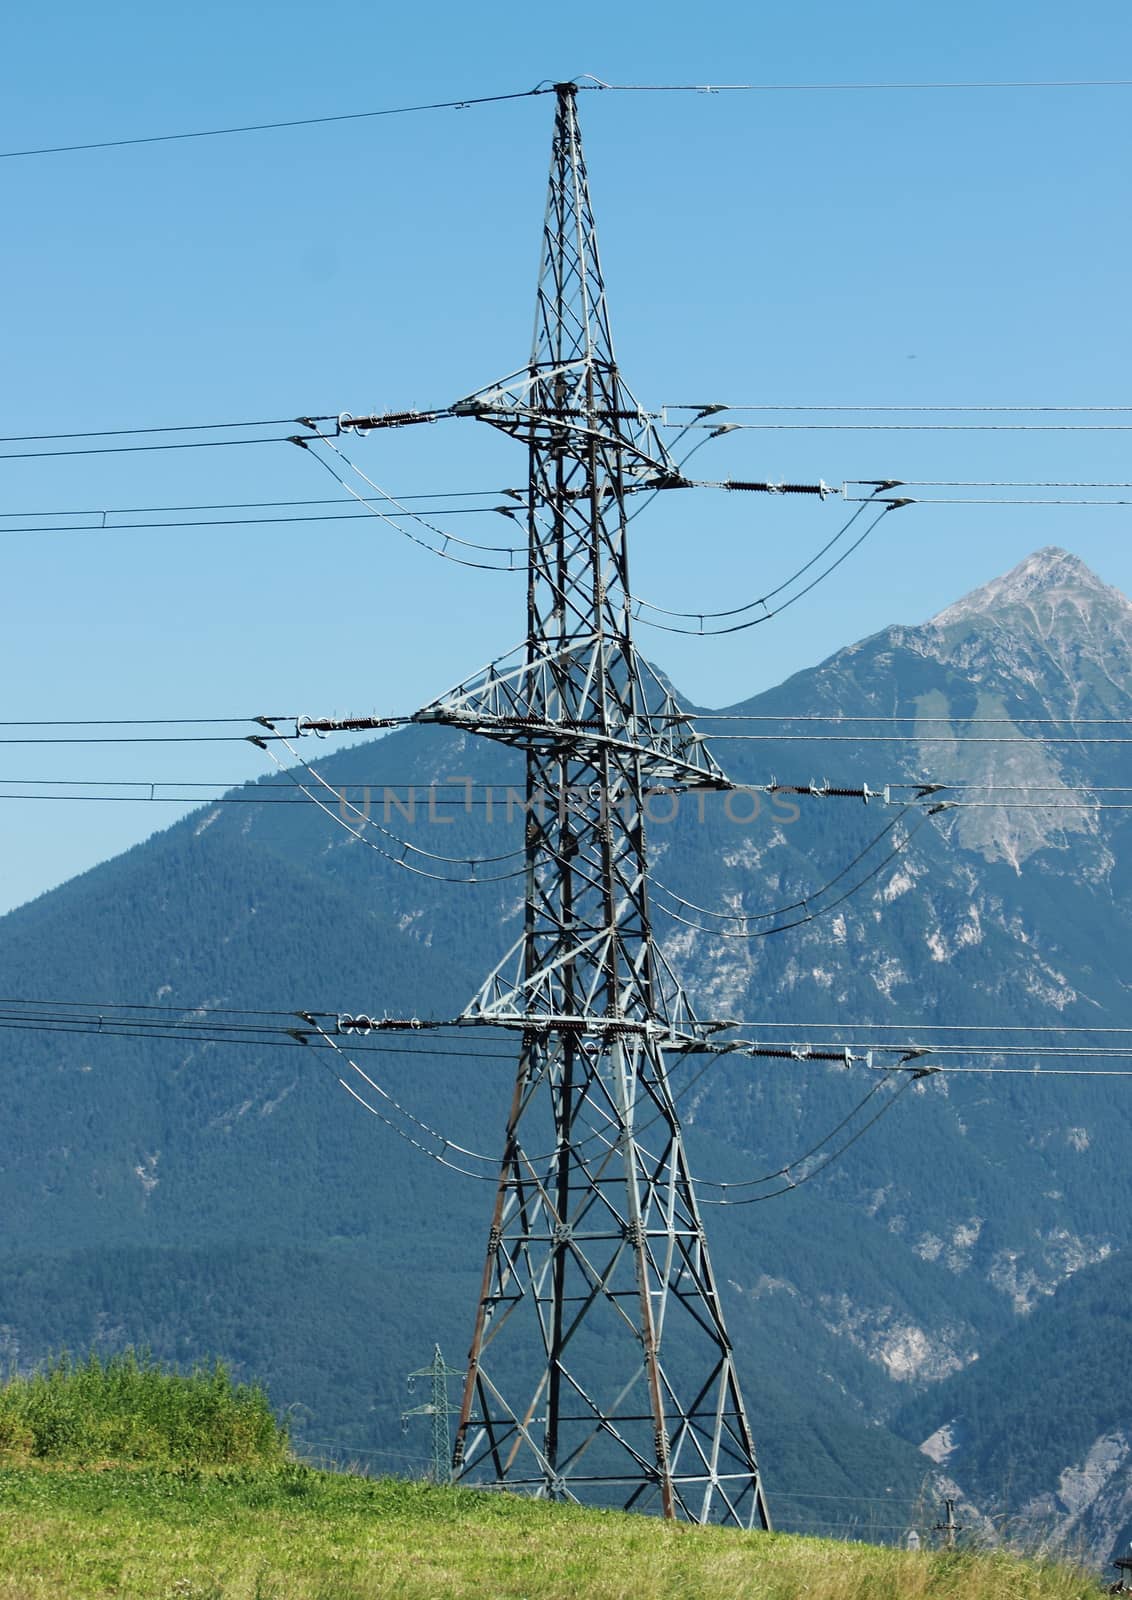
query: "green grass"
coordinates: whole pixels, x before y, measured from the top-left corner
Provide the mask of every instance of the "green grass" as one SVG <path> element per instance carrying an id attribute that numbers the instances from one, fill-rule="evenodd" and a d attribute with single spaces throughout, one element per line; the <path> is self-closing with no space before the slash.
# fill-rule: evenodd
<path id="1" fill-rule="evenodd" d="M 272 1466 L 282 1464 L 289 1456 L 286 1430 L 276 1421 L 265 1393 L 258 1387 L 233 1383 L 222 1363 L 185 1373 L 165 1369 L 145 1356 L 129 1351 L 103 1360 L 94 1354 L 81 1363 L 62 1355 L 30 1376 L 12 1376 L 0 1388 L 0 1464 L 45 1461 L 85 1465 L 102 1461 L 163 1466 Z"/>
<path id="2" fill-rule="evenodd" d="M 31 1377 L 13 1377 L 0 1387 L 0 1600 L 382 1600 L 786 1600 L 1018 1600 L 1093 1600 L 1101 1591 L 1073 1568 L 1021 1562 L 1005 1555 L 921 1553 L 779 1535 L 747 1535 L 486 1493 L 318 1471 L 289 1459 L 286 1436 L 260 1388 L 233 1384 L 222 1365 L 182 1375 L 128 1352 L 108 1360 L 59 1358 Z"/>
<path id="3" fill-rule="evenodd" d="M 799 1600 L 1066 1600 L 1095 1600 L 1101 1591 L 1070 1568 L 1021 1562 L 1006 1556 L 912 1552 L 782 1535 L 753 1535 L 661 1524 L 655 1520 L 472 1491 L 324 1473 L 292 1463 L 272 1470 L 161 1471 L 153 1469 L 0 1468 L 0 1600 L 94 1600 L 110 1596 L 157 1600 L 427 1600 Z"/>

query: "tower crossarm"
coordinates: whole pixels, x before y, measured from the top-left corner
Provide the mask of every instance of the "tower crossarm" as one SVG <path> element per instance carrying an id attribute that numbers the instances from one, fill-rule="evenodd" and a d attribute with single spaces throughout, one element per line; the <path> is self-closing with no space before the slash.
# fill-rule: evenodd
<path id="1" fill-rule="evenodd" d="M 700 788 L 729 788 L 729 780 L 686 710 L 640 658 L 628 638 L 610 640 L 603 629 L 591 629 L 562 641 L 548 641 L 515 665 L 506 656 L 417 711 L 411 721 L 445 724 L 532 751 L 556 752 L 597 763 L 603 748 L 622 762 L 633 762 L 643 782 L 660 780 Z M 611 650 L 623 645 L 615 674 L 609 674 Z"/>
<path id="2" fill-rule="evenodd" d="M 654 426 L 655 416 L 638 403 L 620 377 L 614 362 L 585 357 L 558 364 L 538 361 L 500 381 L 464 397 L 449 408 L 449 415 L 475 417 L 528 444 L 533 440 L 549 450 L 588 445 L 616 448 L 622 455 L 624 471 L 635 488 L 669 487 L 685 481 Z"/>

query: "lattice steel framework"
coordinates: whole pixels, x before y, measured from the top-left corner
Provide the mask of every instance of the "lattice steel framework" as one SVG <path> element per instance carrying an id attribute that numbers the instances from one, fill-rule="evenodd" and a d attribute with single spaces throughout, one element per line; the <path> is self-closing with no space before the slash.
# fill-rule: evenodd
<path id="1" fill-rule="evenodd" d="M 698 1021 L 653 940 L 647 889 L 645 818 L 648 790 L 715 789 L 727 781 L 690 720 L 637 654 L 632 641 L 626 531 L 628 494 L 678 481 L 676 469 L 620 376 L 615 360 L 572 84 L 559 85 L 530 366 L 452 408 L 490 422 L 526 444 L 529 458 L 527 636 L 521 653 L 457 687 L 418 715 L 516 745 L 526 752 L 526 878 L 523 934 L 463 1015 L 519 1031 L 521 1049 L 454 1452 L 454 1475 L 460 1479 L 746 1527 L 770 1526 L 755 1451 L 666 1069 L 666 1055 L 704 1046 L 712 1026 Z"/>
<path id="2" fill-rule="evenodd" d="M 451 1481 L 451 1438 L 450 1417 L 458 1412 L 458 1408 L 449 1404 L 447 1379 L 464 1376 L 459 1370 L 448 1366 L 444 1359 L 440 1346 L 436 1343 L 432 1360 L 428 1367 L 411 1372 L 406 1379 L 411 1390 L 419 1379 L 429 1379 L 430 1399 L 422 1405 L 401 1412 L 402 1427 L 404 1431 L 410 1419 L 421 1416 L 430 1417 L 432 1441 L 431 1474 L 433 1483 L 444 1484 Z"/>

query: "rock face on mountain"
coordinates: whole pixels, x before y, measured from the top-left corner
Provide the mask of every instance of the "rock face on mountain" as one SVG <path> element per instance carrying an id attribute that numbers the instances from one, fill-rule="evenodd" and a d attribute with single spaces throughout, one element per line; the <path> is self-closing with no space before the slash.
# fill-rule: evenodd
<path id="1" fill-rule="evenodd" d="M 972 1498 L 1026 1548 L 1066 1549 L 1100 1568 L 1114 1552 L 1125 1553 L 1132 1531 L 1132 1380 L 1123 1357 L 1132 1280 L 1132 1256 L 1124 1252 L 1079 1272 L 1054 1297 L 1046 1299 L 989 1348 L 982 1361 L 909 1399 L 895 1419 L 895 1426 L 910 1437 L 925 1435 L 920 1449 L 946 1473 L 976 1526 L 980 1514 L 971 1509 Z"/>
<path id="2" fill-rule="evenodd" d="M 1116 590 L 1100 582 L 1076 557 L 1049 547 L 1034 554 L 1009 573 L 946 608 L 907 645 L 962 668 L 979 690 L 976 717 L 1001 717 L 1009 704 L 1013 713 L 1005 724 L 989 725 L 997 731 L 1017 731 L 1027 746 L 1015 752 L 992 746 L 972 746 L 954 769 L 972 782 L 989 782 L 992 793 L 1005 797 L 1011 784 L 1041 799 L 1050 810 L 964 818 L 959 829 L 961 842 L 980 851 L 987 860 L 1004 859 L 1016 866 L 1060 835 L 1096 833 L 1096 818 L 1073 808 L 1073 781 L 1087 778 L 1096 768 L 1086 752 L 1084 761 L 1065 761 L 1065 746 L 1038 748 L 1033 734 L 1042 731 L 1026 714 L 1040 716 L 1038 701 L 1048 710 L 1053 702 L 1066 719 L 1058 731 L 1069 736 L 1105 735 L 1105 723 L 1079 720 L 1119 716 L 1132 688 L 1132 604 Z M 921 725 L 938 708 L 923 703 Z M 1056 802 L 1071 802 L 1055 813 Z"/>
<path id="3" fill-rule="evenodd" d="M 852 1023 L 860 1040 L 914 1042 L 924 1024 L 953 1027 L 971 1065 L 1034 1066 L 1032 1058 L 1002 1057 L 1014 1023 L 1061 1028 L 1126 1023 L 1132 938 L 1132 812 L 1098 807 L 1131 796 L 1132 691 L 1132 605 L 1066 552 L 1045 549 L 919 626 L 893 626 L 707 724 L 717 756 L 738 782 L 814 785 L 799 798 L 756 792 L 656 816 L 651 830 L 654 923 L 701 1016 L 742 1021 L 746 1037 L 811 1042 Z M 799 1058 L 677 1067 L 675 1077 L 772 1496 L 782 1525 L 825 1525 L 830 1503 L 847 1507 L 840 1532 L 868 1527 L 869 1503 L 817 1497 L 888 1494 L 912 1516 L 930 1435 L 941 1467 L 988 1513 L 1000 1510 L 992 1469 L 963 1474 L 986 1427 L 1020 1448 L 1021 1411 L 963 1408 L 961 1388 L 1081 1281 L 1116 1268 L 1132 1234 L 1132 1179 L 1123 1148 L 1129 1093 L 1121 1079 L 939 1075 L 916 1082 Z M 381 1099 L 376 1118 L 347 1098 L 316 1051 L 4 1033 L 7 1102 L 0 1140 L 0 1340 L 21 1364 L 54 1345 L 139 1338 L 182 1359 L 208 1348 L 247 1366 L 266 1361 L 277 1401 L 308 1420 L 298 1434 L 353 1451 L 396 1449 L 401 1379 L 439 1339 L 450 1359 L 466 1347 L 491 1186 L 431 1166 L 405 1138 L 414 1128 Z M 212 807 L 0 921 L 4 993 L 118 999 L 165 1005 L 453 1014 L 516 935 L 522 900 L 511 880 L 456 887 L 406 872 L 322 813 L 249 786 L 238 805 Z M 519 820 L 446 803 L 440 828 L 422 799 L 412 820 L 383 810 L 383 784 L 428 785 L 458 772 L 502 790 L 519 775 L 514 755 L 439 729 L 414 728 L 317 762 L 328 783 L 368 786 L 374 821 L 450 857 L 496 855 L 521 843 Z M 421 1055 L 412 1048 L 360 1058 L 388 1094 L 462 1145 L 493 1155 L 503 1134 L 509 1062 Z M 1068 1481 L 1076 1532 L 1089 1528 L 1089 1484 L 1115 1505 L 1123 1476 L 1132 1419 L 1114 1394 L 1089 1434 L 1042 1458 L 1027 1481 L 1027 1506 Z M 261 1336 L 284 1281 L 294 1282 L 298 1324 L 288 1354 Z M 1041 1381 L 1000 1367 L 1003 1395 Z M 825 791 L 866 784 L 869 804 Z M 332 1338 L 342 1381 L 317 1353 Z"/>
<path id="4" fill-rule="evenodd" d="M 1132 713 L 1132 606 L 1064 552 L 1044 550 L 923 626 L 890 628 L 734 711 L 799 718 L 831 718 L 817 726 L 834 738 L 766 746 L 769 761 L 746 775 L 810 780 L 820 775 L 798 764 L 817 749 L 825 772 L 911 798 L 916 783 L 945 785 L 933 799 L 946 807 L 924 822 L 913 812 L 822 899 L 821 887 L 892 818 L 846 812 L 847 802 L 812 802 L 792 828 L 773 826 L 716 861 L 720 893 L 700 904 L 804 903 L 827 912 L 777 938 L 726 941 L 680 924 L 668 940 L 693 992 L 741 1005 L 742 1015 L 771 1023 L 810 1019 L 875 1023 L 884 1033 L 907 1021 L 981 1025 L 990 1049 L 1002 1022 L 1065 1026 L 1123 1019 L 1130 905 L 1126 811 L 1097 809 L 1132 772 L 1116 720 Z M 860 1172 L 883 1150 L 860 1200 L 921 1258 L 954 1275 L 976 1273 L 1016 1311 L 1024 1311 L 1067 1274 L 1115 1247 L 1088 1196 L 1098 1128 L 1092 1096 L 1113 1091 L 1077 1083 L 1052 1102 L 1045 1084 L 1026 1089 L 980 1087 L 978 1116 L 967 1117 L 967 1086 L 936 1081 L 918 1097 L 937 1103 L 932 1120 L 935 1164 L 962 1164 L 964 1187 L 926 1190 L 914 1161 L 908 1168 L 880 1133 L 852 1170 Z M 1010 1179 L 998 1189 L 999 1137 L 1011 1147 L 1012 1178 L 1025 1165 L 1041 1203 L 1024 1234 L 1003 1234 Z M 1035 1123 L 1022 1149 L 1001 1112 L 1021 1103 Z M 700 852 L 689 866 L 699 884 L 708 865 Z M 840 896 L 881 862 L 880 869 L 846 900 Z M 674 877 L 673 887 L 691 900 L 687 877 Z M 895 860 L 886 860 L 894 840 L 908 839 Z M 736 1079 L 737 1095 L 755 1092 Z"/>

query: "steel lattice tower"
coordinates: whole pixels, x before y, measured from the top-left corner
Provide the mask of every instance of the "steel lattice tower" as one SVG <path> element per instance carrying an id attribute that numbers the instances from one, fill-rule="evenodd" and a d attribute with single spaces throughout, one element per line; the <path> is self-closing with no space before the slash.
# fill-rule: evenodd
<path id="1" fill-rule="evenodd" d="M 454 1452 L 455 1478 L 706 1521 L 769 1527 L 753 1442 L 667 1074 L 665 1056 L 704 1047 L 712 1027 L 697 1020 L 654 941 L 648 903 L 645 819 L 648 792 L 717 789 L 727 782 L 688 717 L 637 654 L 632 640 L 626 530 L 629 496 L 680 481 L 676 469 L 620 376 L 615 360 L 572 84 L 559 84 L 532 354 L 528 368 L 451 408 L 490 422 L 526 444 L 529 458 L 527 636 L 521 656 L 487 669 L 417 715 L 519 746 L 526 755 L 525 917 L 521 938 L 464 1013 L 464 1020 L 516 1029 L 521 1049 Z"/>
<path id="2" fill-rule="evenodd" d="M 450 1416 L 458 1413 L 458 1408 L 449 1405 L 447 1383 L 448 1377 L 460 1377 L 464 1374 L 457 1369 L 449 1367 L 444 1359 L 440 1346 L 436 1343 L 432 1360 L 428 1367 L 417 1370 L 407 1376 L 408 1385 L 411 1390 L 418 1379 L 428 1379 L 430 1384 L 430 1399 L 425 1404 L 403 1411 L 401 1415 L 403 1430 L 411 1417 L 426 1416 L 431 1417 L 432 1453 L 432 1482 L 439 1484 L 451 1482 L 451 1445 Z"/>

